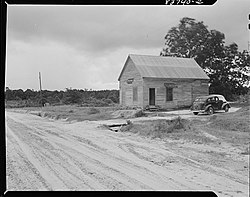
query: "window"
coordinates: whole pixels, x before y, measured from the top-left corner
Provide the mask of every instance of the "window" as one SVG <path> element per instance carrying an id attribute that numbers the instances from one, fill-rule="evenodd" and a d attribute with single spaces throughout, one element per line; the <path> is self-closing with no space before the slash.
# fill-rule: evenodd
<path id="1" fill-rule="evenodd" d="M 166 101 L 173 101 L 173 88 L 167 87 L 166 90 Z"/>
<path id="2" fill-rule="evenodd" d="M 210 99 L 209 97 L 207 101 L 210 102 L 215 102 L 216 100 L 216 98 L 215 97 L 211 97 Z"/>
<path id="3" fill-rule="evenodd" d="M 133 101 L 138 101 L 138 94 L 137 87 L 133 87 Z"/>

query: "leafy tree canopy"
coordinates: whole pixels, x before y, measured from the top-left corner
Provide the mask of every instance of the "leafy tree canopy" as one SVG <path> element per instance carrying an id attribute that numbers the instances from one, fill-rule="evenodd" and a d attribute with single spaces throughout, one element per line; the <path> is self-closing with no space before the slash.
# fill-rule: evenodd
<path id="1" fill-rule="evenodd" d="M 215 93 L 222 94 L 231 100 L 234 94 L 246 94 L 249 88 L 247 88 L 249 84 L 250 62 L 249 52 L 245 50 L 239 53 L 237 44 L 233 43 L 228 46 L 225 46 L 225 35 L 217 30 L 209 30 L 203 23 L 191 18 L 184 17 L 176 27 L 172 27 L 165 36 L 165 46 L 159 55 L 164 56 L 169 56 L 189 58 L 194 58 L 196 61 L 204 70 L 210 78 L 210 93 Z"/>

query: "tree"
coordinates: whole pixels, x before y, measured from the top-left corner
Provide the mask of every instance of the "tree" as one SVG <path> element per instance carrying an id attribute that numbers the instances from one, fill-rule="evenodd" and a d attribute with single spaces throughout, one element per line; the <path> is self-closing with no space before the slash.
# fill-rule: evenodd
<path id="1" fill-rule="evenodd" d="M 12 89 L 11 91 L 9 87 L 6 87 L 5 94 L 5 99 L 8 100 L 13 100 L 14 96 L 13 98 Z"/>
<path id="2" fill-rule="evenodd" d="M 66 90 L 63 96 L 62 101 L 66 104 L 72 104 L 81 103 L 82 101 L 82 97 L 81 93 L 77 90 L 76 89 L 66 88 Z"/>
<path id="3" fill-rule="evenodd" d="M 203 23 L 191 18 L 185 17 L 180 20 L 179 25 L 170 29 L 165 37 L 165 46 L 160 54 L 162 56 L 170 56 L 190 58 L 194 58 L 199 65 L 203 68 L 210 78 L 211 85 L 209 89 L 209 93 L 216 93 L 223 94 L 227 99 L 231 99 L 234 94 L 245 94 L 247 91 L 246 85 L 248 80 L 249 64 L 249 53 L 243 51 L 242 53 L 238 52 L 238 47 L 236 42 L 226 47 L 224 43 L 225 35 L 217 30 L 208 30 L 206 26 Z"/>
<path id="4" fill-rule="evenodd" d="M 119 91 L 117 90 L 110 90 L 109 94 L 107 98 L 112 100 L 114 103 L 118 103 L 119 101 Z"/>
<path id="5" fill-rule="evenodd" d="M 196 22 L 195 19 L 185 17 L 180 20 L 180 24 L 176 27 L 172 27 L 169 31 L 165 37 L 165 46 L 166 46 L 161 53 L 162 56 L 169 56 L 184 57 L 188 58 L 195 57 L 197 53 L 200 53 L 205 47 L 206 42 L 209 37 L 209 32 L 203 22 Z"/>
<path id="6" fill-rule="evenodd" d="M 14 90 L 13 92 L 15 99 L 20 100 L 25 99 L 25 95 L 22 89 L 17 89 L 19 90 Z"/>
<path id="7" fill-rule="evenodd" d="M 27 99 L 31 99 L 36 96 L 36 92 L 35 92 L 30 89 L 26 89 L 28 90 L 24 91 L 25 98 Z"/>

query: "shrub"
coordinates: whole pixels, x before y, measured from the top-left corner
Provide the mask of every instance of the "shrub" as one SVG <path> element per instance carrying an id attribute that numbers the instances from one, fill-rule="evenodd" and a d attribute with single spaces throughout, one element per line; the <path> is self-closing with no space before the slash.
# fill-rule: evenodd
<path id="1" fill-rule="evenodd" d="M 125 121 L 127 122 L 127 125 L 121 127 L 120 131 L 123 132 L 131 131 L 131 130 L 133 127 L 133 123 L 129 120 Z"/>
<path id="2" fill-rule="evenodd" d="M 104 99 L 103 101 L 108 104 L 112 104 L 114 102 L 110 99 Z"/>
<path id="3" fill-rule="evenodd" d="M 136 110 L 135 117 L 139 117 L 146 116 L 146 115 L 143 110 L 138 110 L 137 112 Z"/>
<path id="4" fill-rule="evenodd" d="M 55 116 L 54 119 L 56 120 L 60 119 L 61 115 L 59 114 Z"/>
<path id="5" fill-rule="evenodd" d="M 171 133 L 177 133 L 186 131 L 191 129 L 190 121 L 182 119 L 179 117 L 176 118 L 171 120 L 162 119 L 149 121 L 144 121 L 136 123 L 133 123 L 127 122 L 127 125 L 121 128 L 121 131 L 126 132 L 138 133 L 138 134 L 146 136 L 150 136 L 154 138 L 159 137 L 159 138 L 163 138 L 167 136 Z"/>
<path id="6" fill-rule="evenodd" d="M 131 120 L 126 120 L 127 125 L 132 125 L 133 124 Z"/>

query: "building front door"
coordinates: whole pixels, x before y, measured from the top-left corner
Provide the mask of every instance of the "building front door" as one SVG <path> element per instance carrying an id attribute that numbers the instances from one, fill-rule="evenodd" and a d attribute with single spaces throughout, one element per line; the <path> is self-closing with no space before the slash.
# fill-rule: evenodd
<path id="1" fill-rule="evenodd" d="M 149 88 L 149 105 L 155 105 L 155 88 Z"/>
<path id="2" fill-rule="evenodd" d="M 128 88 L 127 89 L 125 93 L 125 105 L 128 106 L 132 106 L 133 104 L 133 99 L 132 101 L 133 97 L 132 87 L 130 87 Z"/>

